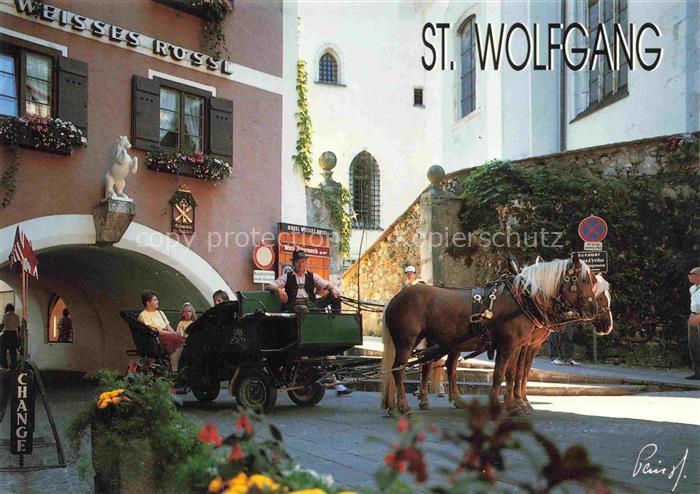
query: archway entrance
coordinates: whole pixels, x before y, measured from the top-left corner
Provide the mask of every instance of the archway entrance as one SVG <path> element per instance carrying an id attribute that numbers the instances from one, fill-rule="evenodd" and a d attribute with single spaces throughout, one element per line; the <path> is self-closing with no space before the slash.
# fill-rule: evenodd
<path id="1" fill-rule="evenodd" d="M 194 285 L 172 267 L 140 254 L 113 247 L 79 246 L 53 247 L 37 254 L 41 271 L 39 280 L 31 280 L 29 298 L 29 349 L 33 359 L 42 370 L 60 370 L 89 371 L 107 367 L 121 369 L 128 360 L 126 350 L 134 347 L 129 330 L 119 316 L 120 308 L 140 308 L 140 292 L 148 288 L 159 293 L 163 309 L 177 312 L 184 302 L 191 302 L 199 311 L 208 308 L 210 304 Z M 70 307 L 70 316 L 74 324 L 71 344 L 64 344 L 51 337 L 51 325 L 62 315 L 64 307 Z M 17 290 L 19 277 L 6 266 L 0 272 L 0 278 Z"/>
<path id="2" fill-rule="evenodd" d="M 68 215 L 32 219 L 22 223 L 21 227 L 32 241 L 39 263 L 39 280 L 31 279 L 29 297 L 29 348 L 32 358 L 42 370 L 90 371 L 102 368 L 123 369 L 128 359 L 125 351 L 133 347 L 129 330 L 119 316 L 120 308 L 140 308 L 140 292 L 147 289 L 158 291 L 162 308 L 178 312 L 184 302 L 191 302 L 198 311 L 210 308 L 211 293 L 220 287 L 231 293 L 230 288 L 206 261 L 183 245 L 152 229 L 133 223 L 120 243 L 109 247 L 93 246 L 95 238 L 91 215 Z M 69 309 L 73 324 L 73 342 L 68 344 L 50 341 L 48 328 L 54 312 L 48 310 L 57 296 Z M 9 255 L 16 224 L 0 230 L 0 259 L 6 260 Z M 10 272 L 8 262 L 1 262 L 0 278 L 18 294 L 20 282 L 18 272 Z"/>

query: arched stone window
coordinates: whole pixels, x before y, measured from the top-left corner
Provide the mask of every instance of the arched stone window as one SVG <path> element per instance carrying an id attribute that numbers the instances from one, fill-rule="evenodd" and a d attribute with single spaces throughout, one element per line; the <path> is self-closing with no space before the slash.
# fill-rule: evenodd
<path id="1" fill-rule="evenodd" d="M 63 299 L 54 294 L 51 299 L 49 306 L 48 329 L 47 341 L 50 343 L 73 343 L 73 334 L 72 317 Z"/>
<path id="2" fill-rule="evenodd" d="M 356 216 L 353 222 L 353 227 L 363 229 L 380 229 L 380 183 L 379 166 L 374 158 L 370 153 L 363 151 L 354 158 L 350 166 L 349 186 L 352 196 L 353 210 Z"/>
<path id="3" fill-rule="evenodd" d="M 319 64 L 319 76 L 318 81 L 322 83 L 333 84 L 339 84 L 338 71 L 338 62 L 335 56 L 327 51 L 320 57 Z"/>

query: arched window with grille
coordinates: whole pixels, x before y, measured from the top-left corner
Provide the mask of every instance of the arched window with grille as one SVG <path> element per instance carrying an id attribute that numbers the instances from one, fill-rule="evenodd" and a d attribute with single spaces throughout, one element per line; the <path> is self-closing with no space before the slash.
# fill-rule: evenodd
<path id="1" fill-rule="evenodd" d="M 354 158 L 350 166 L 350 171 L 349 182 L 352 199 L 353 210 L 355 214 L 352 227 L 362 229 L 380 229 L 380 182 L 379 167 L 375 159 L 370 153 L 363 151 Z"/>
<path id="2" fill-rule="evenodd" d="M 329 52 L 325 52 L 321 57 L 319 61 L 319 77 L 318 81 L 322 83 L 333 84 L 339 84 L 338 71 L 338 62 L 335 56 Z"/>

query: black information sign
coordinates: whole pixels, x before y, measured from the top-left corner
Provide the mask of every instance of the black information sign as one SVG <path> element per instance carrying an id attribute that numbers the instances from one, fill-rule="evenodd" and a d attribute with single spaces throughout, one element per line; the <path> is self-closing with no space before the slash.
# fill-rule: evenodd
<path id="1" fill-rule="evenodd" d="M 579 258 L 587 264 L 591 268 L 592 272 L 597 273 L 607 273 L 608 269 L 608 255 L 607 251 L 579 251 L 578 254 Z"/>
<path id="2" fill-rule="evenodd" d="M 31 454 L 33 450 L 33 436 L 35 424 L 35 389 L 34 374 L 28 367 L 24 366 L 21 369 L 18 365 L 12 375 L 10 386 L 10 447 L 11 453 L 16 455 L 23 454 Z"/>

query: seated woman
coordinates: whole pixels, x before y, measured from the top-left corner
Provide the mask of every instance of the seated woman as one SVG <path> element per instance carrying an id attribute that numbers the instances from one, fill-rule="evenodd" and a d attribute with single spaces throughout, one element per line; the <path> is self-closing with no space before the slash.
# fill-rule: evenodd
<path id="1" fill-rule="evenodd" d="M 156 292 L 149 290 L 145 290 L 141 295 L 142 304 L 146 307 L 138 316 L 139 321 L 154 330 L 158 331 L 160 344 L 165 351 L 172 356 L 173 353 L 184 344 L 185 338 L 181 336 L 171 327 L 167 318 L 163 312 L 159 310 L 159 300 Z"/>

